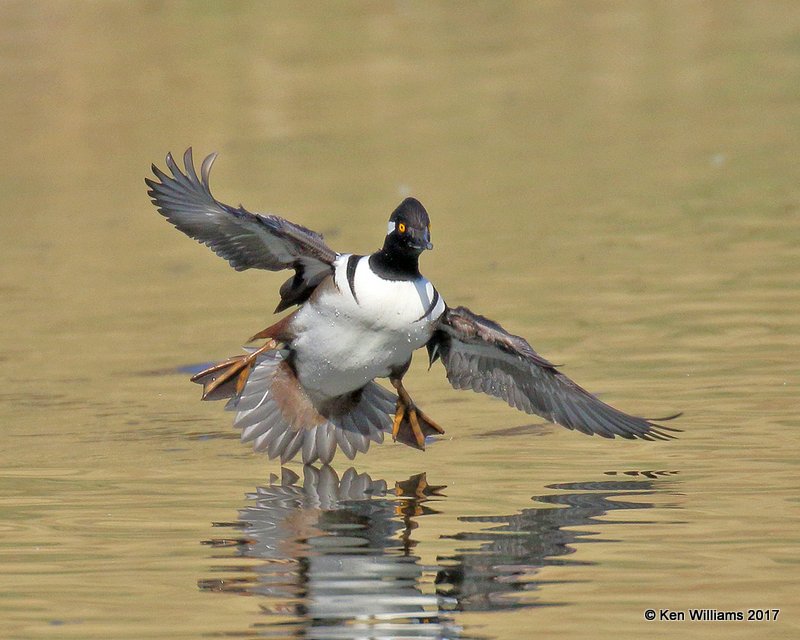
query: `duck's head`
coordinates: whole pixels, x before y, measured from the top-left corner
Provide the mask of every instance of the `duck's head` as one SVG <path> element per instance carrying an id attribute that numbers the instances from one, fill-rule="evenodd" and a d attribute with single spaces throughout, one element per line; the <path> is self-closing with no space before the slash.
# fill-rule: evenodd
<path id="1" fill-rule="evenodd" d="M 409 256 L 418 256 L 422 251 L 432 249 L 433 245 L 430 241 L 430 220 L 427 212 L 421 203 L 414 198 L 408 197 L 402 201 L 389 218 L 387 234 L 384 245 L 384 250 Z"/>

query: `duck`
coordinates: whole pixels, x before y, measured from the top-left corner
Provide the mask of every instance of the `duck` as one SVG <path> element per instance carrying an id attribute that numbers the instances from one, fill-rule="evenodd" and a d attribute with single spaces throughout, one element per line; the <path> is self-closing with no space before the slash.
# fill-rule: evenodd
<path id="1" fill-rule="evenodd" d="M 177 229 L 215 252 L 237 270 L 294 271 L 280 288 L 276 314 L 289 310 L 280 320 L 253 335 L 247 343 L 264 341 L 193 375 L 191 381 L 202 385 L 202 400 L 226 400 L 243 442 L 285 464 L 299 454 L 303 463 L 330 463 L 338 449 L 350 460 L 390 434 L 393 441 L 423 451 L 430 440 L 441 437 L 445 430 L 416 404 L 403 383 L 415 351 L 425 347 L 430 367 L 439 360 L 453 388 L 477 391 L 506 401 L 511 407 L 585 434 L 646 440 L 668 440 L 681 430 L 660 424 L 681 414 L 651 419 L 628 414 L 609 405 L 568 378 L 559 367 L 536 352 L 526 340 L 505 330 L 501 325 L 462 306 L 451 307 L 419 269 L 420 255 L 432 249 L 429 213 L 418 199 L 407 196 L 390 214 L 382 247 L 368 255 L 334 252 L 319 233 L 277 215 L 256 213 L 218 201 L 210 189 L 210 172 L 218 154 L 207 155 L 196 171 L 191 147 L 184 152 L 182 170 L 169 152 L 165 157 L 166 171 L 152 164 L 153 177 L 145 178 L 149 196 L 159 213 Z M 376 382 L 385 378 L 393 391 Z"/>

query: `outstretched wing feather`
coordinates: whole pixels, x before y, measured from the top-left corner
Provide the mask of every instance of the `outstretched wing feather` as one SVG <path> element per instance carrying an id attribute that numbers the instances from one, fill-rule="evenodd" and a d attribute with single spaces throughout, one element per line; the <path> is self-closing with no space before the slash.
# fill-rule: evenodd
<path id="1" fill-rule="evenodd" d="M 446 310 L 428 348 L 433 358 L 440 357 L 445 367 L 448 379 L 456 389 L 470 389 L 503 399 L 510 405 L 527 413 L 536 414 L 570 429 L 611 438 L 618 436 L 630 439 L 638 438 L 647 440 L 672 438 L 669 432 L 678 431 L 643 418 L 624 413 L 599 400 L 558 370 L 556 366 L 535 352 L 527 341 L 506 331 L 498 324 L 463 307 Z"/>
<path id="2" fill-rule="evenodd" d="M 160 213 L 179 230 L 207 246 L 230 263 L 237 270 L 256 268 L 274 271 L 291 268 L 301 271 L 305 277 L 319 281 L 319 273 L 330 272 L 337 254 L 327 246 L 320 234 L 277 216 L 252 213 L 240 206 L 234 207 L 218 201 L 211 193 L 209 177 L 216 154 L 208 155 L 201 164 L 199 177 L 194 166 L 191 147 L 184 154 L 184 170 L 180 169 L 171 154 L 167 154 L 165 162 L 170 174 L 153 165 L 154 179 L 147 178 L 148 193 Z"/>

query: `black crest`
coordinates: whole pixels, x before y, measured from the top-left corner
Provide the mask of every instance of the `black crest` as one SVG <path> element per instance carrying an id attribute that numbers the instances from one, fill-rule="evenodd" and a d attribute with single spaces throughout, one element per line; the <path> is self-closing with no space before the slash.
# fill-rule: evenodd
<path id="1" fill-rule="evenodd" d="M 397 222 L 402 221 L 410 226 L 421 229 L 427 228 L 430 223 L 429 217 L 427 212 L 423 205 L 415 198 L 411 197 L 406 197 L 393 212 L 389 218 L 390 222 Z"/>

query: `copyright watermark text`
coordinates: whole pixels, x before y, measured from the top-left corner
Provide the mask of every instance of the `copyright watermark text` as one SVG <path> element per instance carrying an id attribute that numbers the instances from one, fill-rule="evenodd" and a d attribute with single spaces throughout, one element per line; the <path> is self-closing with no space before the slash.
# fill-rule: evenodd
<path id="1" fill-rule="evenodd" d="M 644 618 L 649 621 L 677 621 L 714 622 L 735 621 L 756 622 L 777 621 L 780 614 L 780 609 L 755 609 L 727 610 L 691 608 L 682 610 L 661 608 L 663 609 L 647 609 L 644 613 Z"/>

